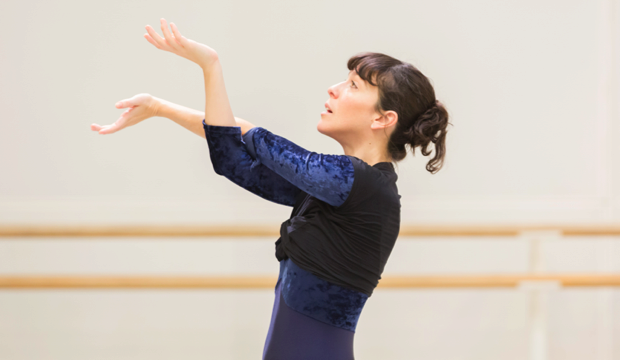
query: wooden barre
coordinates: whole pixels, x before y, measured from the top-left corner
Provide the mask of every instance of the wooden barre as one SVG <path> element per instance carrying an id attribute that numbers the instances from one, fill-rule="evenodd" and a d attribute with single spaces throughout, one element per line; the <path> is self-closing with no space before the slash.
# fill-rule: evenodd
<path id="1" fill-rule="evenodd" d="M 0 289 L 16 289 L 73 288 L 86 289 L 90 288 L 111 289 L 189 289 L 193 288 L 208 289 L 274 289 L 277 278 L 268 276 L 260 277 L 234 276 L 215 276 L 211 277 L 203 276 L 0 276 Z M 620 274 L 545 274 L 535 275 L 478 275 L 456 276 L 389 276 L 380 280 L 378 288 L 479 288 L 517 287 L 525 282 L 543 283 L 554 282 L 565 287 L 579 287 L 620 286 Z"/>
<path id="2" fill-rule="evenodd" d="M 280 223 L 267 226 L 237 226 L 233 225 L 225 226 L 207 225 L 203 226 L 119 225 L 48 226 L 22 225 L 9 226 L 9 225 L 0 226 L 0 237 L 17 237 L 21 238 L 42 237 L 181 237 L 279 237 Z M 620 236 L 620 224 L 613 224 L 555 225 L 423 225 L 402 225 L 398 236 L 439 236 L 443 237 L 452 236 L 474 236 L 478 237 L 491 236 L 516 236 L 525 231 L 557 231 L 563 236 Z"/>

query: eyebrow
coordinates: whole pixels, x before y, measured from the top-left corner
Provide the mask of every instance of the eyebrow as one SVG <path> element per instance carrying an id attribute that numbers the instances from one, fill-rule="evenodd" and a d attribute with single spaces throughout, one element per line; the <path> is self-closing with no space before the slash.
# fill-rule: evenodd
<path id="1" fill-rule="evenodd" d="M 355 72 L 351 71 L 350 72 L 349 74 L 351 74 L 351 72 L 353 72 L 353 78 L 357 77 L 358 78 L 361 80 L 364 80 Z M 358 82 L 363 86 L 364 86 L 364 85 L 363 81 Z"/>

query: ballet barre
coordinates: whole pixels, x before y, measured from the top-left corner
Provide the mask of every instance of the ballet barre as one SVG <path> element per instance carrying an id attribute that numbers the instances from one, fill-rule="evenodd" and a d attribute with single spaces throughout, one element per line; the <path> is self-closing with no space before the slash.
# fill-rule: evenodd
<path id="1" fill-rule="evenodd" d="M 407 240 L 451 237 L 476 238 L 506 237 L 523 241 L 529 247 L 528 272 L 519 274 L 488 275 L 484 274 L 468 275 L 399 276 L 387 275 L 380 280 L 377 289 L 456 288 L 514 288 L 528 292 L 530 299 L 530 360 L 548 360 L 548 341 L 547 318 L 549 293 L 565 287 L 620 287 L 620 273 L 547 273 L 540 249 L 542 243 L 561 240 L 573 236 L 609 237 L 620 236 L 620 223 L 598 223 L 594 224 L 503 225 L 401 225 L 399 236 Z M 22 275 L 18 276 L 0 276 L 0 289 L 216 289 L 273 289 L 277 281 L 275 277 L 241 276 L 86 276 L 43 276 Z M 271 237 L 275 239 L 279 236 L 279 223 L 268 226 L 209 225 L 191 226 L 113 225 L 43 226 L 5 225 L 0 227 L 0 239 L 18 238 L 24 240 L 35 238 L 79 238 L 79 241 L 96 238 L 117 239 L 127 237 L 149 238 L 192 237 L 202 240 L 224 237 Z"/>
<path id="2" fill-rule="evenodd" d="M 199 237 L 203 238 L 216 237 L 250 237 L 279 236 L 280 223 L 271 225 L 248 225 L 244 226 L 232 225 L 176 225 L 172 226 L 152 225 L 82 225 L 76 226 L 42 225 L 0 225 L 0 238 L 13 237 L 25 238 L 40 237 L 132 237 Z M 500 225 L 402 225 L 398 237 L 418 237 L 422 236 L 431 237 L 473 236 L 478 237 L 501 236 L 519 236 L 526 232 L 557 232 L 562 236 L 620 236 L 620 224 L 616 223 L 598 224 L 568 225 L 561 224 L 537 225 L 518 224 Z"/>
<path id="3" fill-rule="evenodd" d="M 273 289 L 278 278 L 270 276 L 23 276 L 0 276 L 0 289 L 40 289 L 51 288 L 58 289 L 67 288 L 90 289 L 96 288 L 103 289 Z M 620 274 L 595 274 L 556 274 L 534 275 L 527 274 L 505 275 L 411 276 L 386 276 L 380 280 L 377 289 L 449 288 L 528 288 L 535 285 L 562 287 L 615 287 L 620 286 Z"/>

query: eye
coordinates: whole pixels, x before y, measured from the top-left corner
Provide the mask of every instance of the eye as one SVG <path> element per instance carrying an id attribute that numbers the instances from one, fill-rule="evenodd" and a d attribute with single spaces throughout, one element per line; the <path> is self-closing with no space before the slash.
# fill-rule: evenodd
<path id="1" fill-rule="evenodd" d="M 356 83 L 355 85 L 354 81 L 351 81 L 352 85 L 354 85 L 357 89 Z"/>

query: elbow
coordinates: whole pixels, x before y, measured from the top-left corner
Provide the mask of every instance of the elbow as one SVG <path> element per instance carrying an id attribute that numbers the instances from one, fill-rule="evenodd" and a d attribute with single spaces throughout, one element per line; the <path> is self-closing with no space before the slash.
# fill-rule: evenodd
<path id="1" fill-rule="evenodd" d="M 252 129 L 242 136 L 244 142 L 248 153 L 251 157 L 254 160 L 258 159 L 257 158 L 256 150 L 255 149 L 253 139 L 253 135 L 254 131 L 251 131 L 256 128 L 252 128 Z"/>
<path id="2" fill-rule="evenodd" d="M 223 174 L 220 169 L 219 167 L 214 164 L 213 163 L 213 168 L 214 172 L 218 175 L 223 176 Z"/>
<path id="3" fill-rule="evenodd" d="M 222 166 L 221 162 L 216 159 L 215 156 L 211 155 L 210 157 L 213 169 L 215 173 L 219 175 L 224 176 L 224 172 L 222 170 Z"/>

